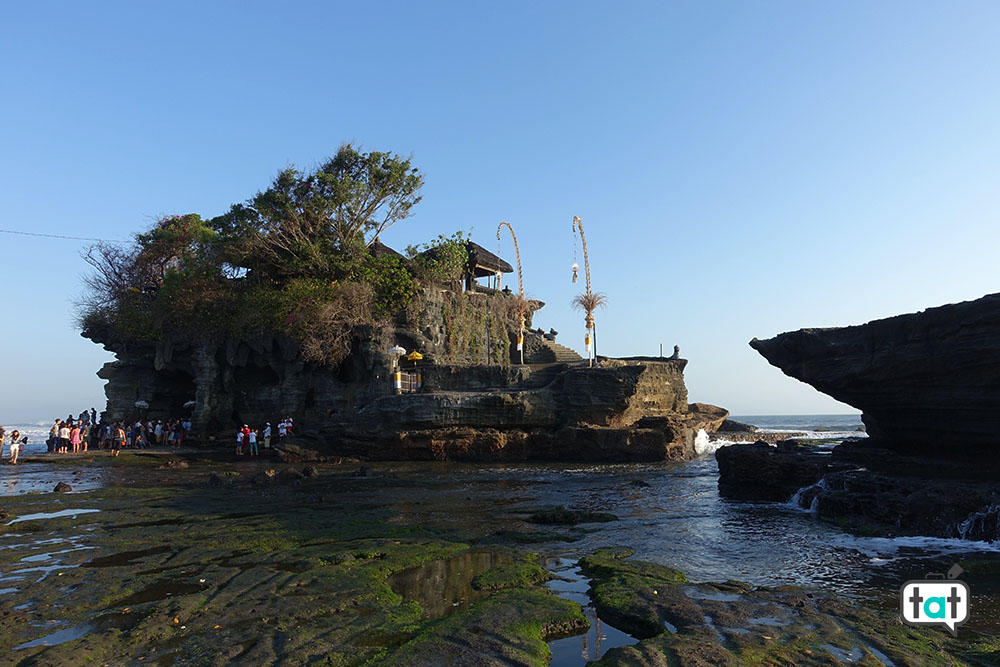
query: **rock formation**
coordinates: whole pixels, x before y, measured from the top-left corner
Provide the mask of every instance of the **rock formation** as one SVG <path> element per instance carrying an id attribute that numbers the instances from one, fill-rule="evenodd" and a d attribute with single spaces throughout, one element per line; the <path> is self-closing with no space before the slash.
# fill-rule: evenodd
<path id="1" fill-rule="evenodd" d="M 891 448 L 948 455 L 993 453 L 1000 437 L 1000 317 L 1000 294 L 992 294 L 977 300 L 938 307 L 849 327 L 825 329 L 804 329 L 765 340 L 752 339 L 750 345 L 786 374 L 863 411 L 862 417 L 872 441 Z"/>
<path id="2" fill-rule="evenodd" d="M 305 361 L 296 342 L 286 336 L 262 336 L 238 342 L 231 340 L 194 342 L 167 338 L 150 345 L 116 345 L 98 331 L 84 332 L 118 356 L 97 374 L 108 381 L 106 419 L 165 418 L 190 413 L 199 433 L 225 432 L 238 423 L 261 425 L 285 415 L 294 415 L 303 446 L 316 448 L 313 457 L 338 456 L 391 459 L 651 461 L 693 458 L 697 429 L 713 431 L 729 416 L 726 410 L 705 404 L 688 404 L 683 373 L 687 360 L 655 358 L 603 359 L 592 368 L 571 359 L 524 366 L 509 363 L 477 364 L 476 358 L 489 359 L 498 347 L 514 352 L 513 340 L 481 336 L 480 347 L 462 346 L 460 358 L 449 347 L 454 328 L 475 325 L 475 313 L 492 299 L 507 298 L 481 294 L 442 296 L 440 292 L 425 295 L 411 325 L 398 324 L 388 337 L 366 329 L 357 331 L 350 356 L 335 370 Z M 425 356 L 413 370 L 421 373 L 422 388 L 416 393 L 394 393 L 391 345 L 420 350 Z M 471 313 L 459 323 L 463 306 Z"/>
<path id="3" fill-rule="evenodd" d="M 844 328 L 805 329 L 749 343 L 773 365 L 839 400 L 861 409 L 869 437 L 849 439 L 830 451 L 788 440 L 773 447 L 764 443 L 728 445 L 715 452 L 720 471 L 719 492 L 728 497 L 753 500 L 792 501 L 824 518 L 864 534 L 932 536 L 1000 540 L 1000 462 L 995 445 L 1000 444 L 1000 381 L 1000 294 Z"/>

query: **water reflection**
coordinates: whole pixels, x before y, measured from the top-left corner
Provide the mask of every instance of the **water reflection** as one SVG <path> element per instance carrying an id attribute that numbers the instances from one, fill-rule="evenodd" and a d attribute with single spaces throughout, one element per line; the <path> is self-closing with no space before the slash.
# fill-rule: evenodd
<path id="1" fill-rule="evenodd" d="M 74 492 L 93 490 L 105 486 L 108 470 L 102 465 L 94 465 L 82 459 L 79 464 L 81 468 L 77 470 L 67 470 L 65 466 L 45 463 L 20 463 L 16 466 L 0 465 L 0 496 L 12 496 L 34 492 L 43 493 L 51 492 L 58 482 L 66 482 L 72 487 Z"/>
<path id="2" fill-rule="evenodd" d="M 479 530 L 486 539 L 500 531 L 534 530 L 523 520 L 538 507 L 563 505 L 570 508 L 615 513 L 620 520 L 604 524 L 590 524 L 573 533 L 574 541 L 559 541 L 564 530 L 549 530 L 553 539 L 536 547 L 553 556 L 575 559 L 604 546 L 619 544 L 634 547 L 637 557 L 681 569 L 694 581 L 744 580 L 757 585 L 798 584 L 858 595 L 898 594 L 900 584 L 913 576 L 913 559 L 999 557 L 1000 549 L 991 544 L 920 538 L 881 539 L 857 537 L 784 504 L 732 501 L 719 497 L 717 490 L 718 472 L 714 458 L 682 463 L 572 466 L 534 465 L 393 464 L 384 467 L 384 474 L 398 477 L 399 485 L 384 492 L 397 521 L 468 533 Z M 420 478 L 420 487 L 405 481 Z"/>
<path id="3" fill-rule="evenodd" d="M 437 619 L 468 608 L 471 604 L 493 592 L 475 590 L 472 585 L 473 579 L 479 574 L 499 565 L 511 562 L 511 557 L 490 551 L 472 550 L 459 556 L 447 559 L 434 560 L 391 576 L 389 580 L 390 587 L 406 601 L 417 601 L 423 610 L 422 619 Z"/>
<path id="4" fill-rule="evenodd" d="M 551 559 L 544 564 L 556 577 L 545 584 L 547 587 L 560 597 L 574 601 L 583 606 L 583 612 L 590 623 L 588 630 L 584 633 L 554 640 L 549 642 L 551 657 L 550 665 L 554 667 L 575 667 L 600 658 L 611 648 L 630 645 L 637 643 L 636 639 L 599 619 L 587 593 L 590 584 L 574 561 L 566 559 Z"/>

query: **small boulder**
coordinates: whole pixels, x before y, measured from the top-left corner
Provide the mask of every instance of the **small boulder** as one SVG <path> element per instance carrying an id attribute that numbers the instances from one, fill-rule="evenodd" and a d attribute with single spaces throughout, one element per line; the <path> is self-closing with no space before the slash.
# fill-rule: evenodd
<path id="1" fill-rule="evenodd" d="M 319 476 L 318 470 L 315 466 L 311 465 L 307 465 L 303 468 L 302 473 L 304 477 L 314 478 Z"/>
<path id="2" fill-rule="evenodd" d="M 370 469 L 365 466 L 361 466 L 359 469 L 352 473 L 352 477 L 368 477 L 370 474 Z"/>
<path id="3" fill-rule="evenodd" d="M 273 447 L 275 453 L 280 460 L 285 463 L 305 463 L 309 462 L 320 461 L 322 457 L 318 451 L 313 450 L 286 442 L 283 442 Z"/>
<path id="4" fill-rule="evenodd" d="M 64 482 L 60 482 L 53 488 L 54 492 L 72 492 L 72 487 L 68 484 Z"/>
<path id="5" fill-rule="evenodd" d="M 277 474 L 279 481 L 287 483 L 292 483 L 299 482 L 303 478 L 303 474 L 296 470 L 292 469 L 286 469 Z"/>
<path id="6" fill-rule="evenodd" d="M 224 481 L 218 474 L 213 474 L 209 477 L 208 484 L 211 487 L 221 487 L 225 485 Z"/>

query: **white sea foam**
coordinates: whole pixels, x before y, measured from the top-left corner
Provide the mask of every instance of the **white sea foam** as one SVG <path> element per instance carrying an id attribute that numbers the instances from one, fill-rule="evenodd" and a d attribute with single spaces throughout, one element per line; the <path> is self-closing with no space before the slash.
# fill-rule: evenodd
<path id="1" fill-rule="evenodd" d="M 761 428 L 759 432 L 763 433 L 782 434 L 787 434 L 791 435 L 796 439 L 841 439 L 852 438 L 868 438 L 867 433 L 860 431 L 819 431 L 796 429 Z"/>
<path id="2" fill-rule="evenodd" d="M 833 540 L 839 546 L 853 549 L 873 559 L 881 561 L 887 557 L 898 557 L 905 556 L 904 550 L 919 550 L 922 557 L 931 554 L 944 554 L 970 552 L 989 552 L 1000 553 L 1000 544 L 981 541 L 964 540 L 957 538 L 942 538 L 922 536 L 914 536 L 890 538 L 868 537 L 857 537 L 844 534 Z"/>
<path id="3" fill-rule="evenodd" d="M 736 443 L 723 439 L 719 439 L 711 438 L 704 429 L 699 429 L 694 440 L 694 450 L 697 456 L 711 456 L 721 447 Z"/>

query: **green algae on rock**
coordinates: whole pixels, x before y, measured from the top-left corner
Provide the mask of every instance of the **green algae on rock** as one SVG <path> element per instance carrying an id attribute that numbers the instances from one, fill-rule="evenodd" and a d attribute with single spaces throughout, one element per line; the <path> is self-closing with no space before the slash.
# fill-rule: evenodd
<path id="1" fill-rule="evenodd" d="M 592 581 L 591 596 L 601 618 L 642 639 L 637 645 L 611 649 L 597 664 L 604 667 L 634 665 L 733 665 L 756 664 L 795 665 L 825 665 L 855 662 L 862 664 L 994 664 L 1000 650 L 1000 640 L 969 631 L 958 639 L 935 629 L 919 629 L 901 625 L 895 610 L 867 609 L 863 604 L 827 593 L 790 586 L 756 587 L 740 582 L 690 584 L 681 572 L 661 565 L 630 560 L 630 548 L 603 549 L 579 562 Z"/>

